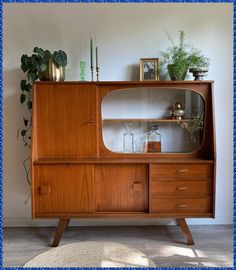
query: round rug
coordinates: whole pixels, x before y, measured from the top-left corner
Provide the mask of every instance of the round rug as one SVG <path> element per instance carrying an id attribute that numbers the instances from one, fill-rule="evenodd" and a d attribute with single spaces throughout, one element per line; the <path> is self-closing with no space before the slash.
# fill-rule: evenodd
<path id="1" fill-rule="evenodd" d="M 93 241 L 88 241 L 65 245 L 60 247 L 54 248 L 37 256 L 30 261 L 23 266 L 25 267 L 156 267 L 155 263 L 144 254 L 138 250 L 132 247 L 122 244 L 109 242 Z"/>

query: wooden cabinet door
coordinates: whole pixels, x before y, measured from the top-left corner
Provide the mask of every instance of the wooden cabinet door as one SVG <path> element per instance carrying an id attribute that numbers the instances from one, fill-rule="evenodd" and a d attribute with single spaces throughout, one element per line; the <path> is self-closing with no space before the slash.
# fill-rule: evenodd
<path id="1" fill-rule="evenodd" d="M 96 86 L 83 84 L 81 85 L 65 83 L 52 83 L 54 84 L 46 83 L 45 84 L 37 83 L 35 87 L 33 109 L 33 143 L 36 142 L 36 154 L 38 158 L 77 158 L 96 157 L 98 153 L 97 138 L 97 130 L 96 113 L 97 109 L 96 90 Z"/>
<path id="2" fill-rule="evenodd" d="M 144 212 L 148 211 L 148 169 L 146 164 L 100 164 L 95 166 L 95 210 L 98 212 Z"/>
<path id="3" fill-rule="evenodd" d="M 86 164 L 82 165 L 76 165 L 35 165 L 34 167 L 33 188 L 33 208 L 34 216 L 37 217 L 69 216 L 78 213 L 89 213 L 93 212 L 93 178 L 94 174 L 93 165 Z"/>

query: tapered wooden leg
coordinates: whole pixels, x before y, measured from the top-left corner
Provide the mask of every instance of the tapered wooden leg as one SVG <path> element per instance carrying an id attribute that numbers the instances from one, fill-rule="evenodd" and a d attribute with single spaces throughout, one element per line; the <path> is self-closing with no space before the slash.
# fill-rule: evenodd
<path id="1" fill-rule="evenodd" d="M 184 218 L 178 218 L 180 219 L 176 219 L 178 224 L 180 227 L 187 241 L 187 244 L 190 245 L 194 245 L 194 243 L 191 233 L 187 224 Z"/>
<path id="2" fill-rule="evenodd" d="M 54 238 L 54 240 L 52 246 L 52 247 L 56 247 L 58 246 L 62 236 L 65 229 L 68 225 L 70 221 L 70 219 L 60 219 L 58 223 L 58 224 Z"/>

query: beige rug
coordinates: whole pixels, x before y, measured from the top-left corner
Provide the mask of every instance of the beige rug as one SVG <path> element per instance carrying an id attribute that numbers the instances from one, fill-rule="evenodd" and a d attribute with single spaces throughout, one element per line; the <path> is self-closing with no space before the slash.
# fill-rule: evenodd
<path id="1" fill-rule="evenodd" d="M 26 267 L 156 267 L 155 263 L 144 254 L 138 250 L 132 247 L 125 245 L 117 243 L 96 241 L 86 241 L 62 246 L 52 249 L 37 256 L 23 266 Z"/>

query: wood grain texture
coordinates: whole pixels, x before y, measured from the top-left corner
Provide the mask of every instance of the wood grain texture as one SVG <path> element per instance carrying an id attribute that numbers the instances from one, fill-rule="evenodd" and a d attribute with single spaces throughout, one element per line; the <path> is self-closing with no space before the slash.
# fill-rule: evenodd
<path id="1" fill-rule="evenodd" d="M 151 212 L 176 213 L 211 213 L 212 211 L 212 197 L 201 197 L 203 198 L 187 197 L 157 196 L 153 196 L 151 200 L 152 200 L 151 207 Z"/>
<path id="2" fill-rule="evenodd" d="M 141 164 L 114 164 L 106 164 L 102 165 L 95 165 L 95 208 L 97 212 L 101 212 L 132 211 L 143 212 L 148 211 L 148 172 L 147 165 Z"/>
<path id="3" fill-rule="evenodd" d="M 64 231 L 68 225 L 70 221 L 70 219 L 60 219 L 58 223 L 58 226 L 55 233 L 54 239 L 52 245 L 52 247 L 57 247 L 59 244 L 62 236 L 64 232 Z"/>
<path id="4" fill-rule="evenodd" d="M 168 164 L 151 164 L 150 171 L 151 177 L 159 179 L 160 178 L 209 178 L 213 177 L 213 168 L 212 164 L 189 164 L 185 163 L 181 164 L 174 164 L 176 163 L 170 165 Z"/>
<path id="5" fill-rule="evenodd" d="M 177 222 L 181 229 L 184 234 L 185 238 L 186 238 L 188 246 L 189 245 L 194 245 L 194 242 L 190 231 L 185 219 L 184 218 L 182 219 L 176 219 Z"/>
<path id="6" fill-rule="evenodd" d="M 37 134 L 34 133 L 34 139 L 33 144 L 36 144 L 37 154 L 37 158 L 50 157 L 97 157 L 98 153 L 97 148 L 97 120 L 96 116 L 97 110 L 96 87 L 92 85 L 88 86 L 84 85 L 71 86 L 70 84 L 45 84 L 40 84 L 35 87 L 34 100 L 34 104 L 35 108 L 34 113 L 34 126 L 37 130 Z"/>
<path id="7" fill-rule="evenodd" d="M 34 166 L 34 184 L 33 199 L 35 202 L 35 211 L 34 215 L 47 213 L 49 215 L 55 213 L 62 213 L 69 217 L 72 212 L 85 213 L 93 212 L 93 175 L 94 177 L 93 165 L 89 165 L 51 165 L 50 166 L 44 165 Z M 43 194 L 41 193 L 42 187 L 46 187 L 44 186 L 50 187 L 50 192 Z"/>
<path id="8" fill-rule="evenodd" d="M 212 195 L 213 192 L 212 181 L 211 179 L 201 180 L 197 179 L 193 180 L 194 179 L 188 180 L 190 179 L 184 180 L 173 179 L 171 180 L 157 180 L 151 181 L 151 196 L 160 195 L 182 196 L 184 195 L 187 196 L 199 197 Z"/>

